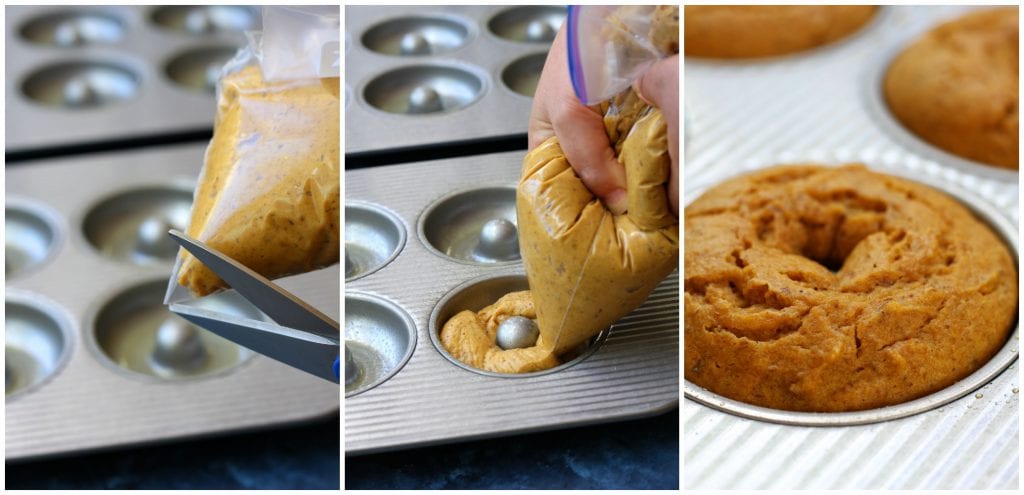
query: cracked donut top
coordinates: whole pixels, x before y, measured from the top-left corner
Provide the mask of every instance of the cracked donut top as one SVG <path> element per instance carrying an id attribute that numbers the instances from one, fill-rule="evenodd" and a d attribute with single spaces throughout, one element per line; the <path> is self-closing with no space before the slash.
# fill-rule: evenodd
<path id="1" fill-rule="evenodd" d="M 1019 169 L 1019 103 L 1018 8 L 1012 7 L 974 12 L 942 25 L 927 33 L 898 56 L 890 66 L 884 80 L 885 99 L 893 114 L 911 131 L 926 141 L 953 154 L 995 166 L 1015 170 Z"/>
<path id="2" fill-rule="evenodd" d="M 709 190 L 685 209 L 685 379 L 726 397 L 756 405 L 785 410 L 831 412 L 861 410 L 905 402 L 949 386 L 985 364 L 1005 342 L 1016 321 L 1017 281 L 1015 262 L 1003 241 L 961 204 L 936 190 L 907 180 L 875 173 L 858 164 L 837 168 L 803 165 L 778 167 L 735 178 Z"/>
<path id="3" fill-rule="evenodd" d="M 864 5 L 834 5 L 828 6 L 798 5 L 750 6 L 704 5 L 698 6 L 686 5 L 684 23 L 685 53 L 689 56 L 713 58 L 755 58 L 777 56 L 805 50 L 832 42 L 845 37 L 858 30 L 874 16 L 877 7 Z"/>

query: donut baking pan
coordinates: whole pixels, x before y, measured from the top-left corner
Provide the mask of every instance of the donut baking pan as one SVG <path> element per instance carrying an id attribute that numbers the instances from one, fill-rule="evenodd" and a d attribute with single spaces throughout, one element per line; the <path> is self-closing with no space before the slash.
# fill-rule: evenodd
<path id="1" fill-rule="evenodd" d="M 263 427 L 320 418 L 339 409 L 337 386 L 232 344 L 171 314 L 162 301 L 177 249 L 165 245 L 169 226 L 182 226 L 188 219 L 193 187 L 203 160 L 205 145 L 182 145 L 149 151 L 111 153 L 7 167 L 5 216 L 6 288 L 5 352 L 6 358 L 5 457 L 9 461 Z M 281 280 L 281 284 L 333 318 L 340 316 L 339 266 Z M 193 302 L 209 309 L 261 318 L 260 312 L 230 291 Z"/>
<path id="2" fill-rule="evenodd" d="M 556 6 L 346 6 L 347 46 L 345 80 L 350 100 L 346 105 L 346 154 L 361 154 L 389 150 L 439 146 L 444 144 L 521 135 L 526 133 L 533 92 L 549 47 L 565 16 L 565 8 Z"/>
<path id="3" fill-rule="evenodd" d="M 525 272 L 512 239 L 517 239 L 514 194 L 524 152 L 501 153 L 346 171 L 346 219 L 355 210 L 362 230 L 351 240 L 346 229 L 346 246 L 356 243 L 379 252 L 372 272 L 346 282 L 346 347 L 354 362 L 345 369 L 354 382 L 346 384 L 345 415 L 345 451 L 351 455 L 625 419 L 660 413 L 677 406 L 679 395 L 679 334 L 678 273 L 671 274 L 651 295 L 645 304 L 590 342 L 554 370 L 519 375 L 497 374 L 470 368 L 449 357 L 437 340 L 436 332 L 451 313 L 464 309 L 478 310 L 505 293 L 526 288 Z M 395 226 L 403 230 L 406 242 L 364 242 L 359 239 L 392 239 Z M 365 232 L 376 228 L 378 236 Z"/>
<path id="4" fill-rule="evenodd" d="M 1004 239 L 1013 254 L 1017 254 L 1019 193 L 1017 174 L 954 157 L 916 139 L 890 116 L 880 97 L 881 77 L 892 58 L 908 43 L 938 23 L 965 12 L 964 7 L 883 7 L 867 26 L 847 39 L 801 54 L 749 62 L 685 59 L 687 122 L 684 173 L 686 201 L 694 200 L 706 189 L 743 172 L 786 163 L 812 162 L 826 164 L 861 162 L 878 171 L 904 176 L 943 190 L 962 202 Z M 725 398 L 684 381 L 684 487 L 692 489 L 1006 489 L 1018 486 L 1019 334 L 1016 328 L 1002 350 L 976 373 L 946 389 L 917 400 L 884 408 L 848 413 L 800 413 L 760 408 Z"/>
<path id="5" fill-rule="evenodd" d="M 260 28 L 259 9 L 241 6 L 7 6 L 6 11 L 6 151 L 10 153 L 162 134 L 207 130 L 212 128 L 215 107 L 214 84 L 221 67 L 245 43 L 244 30 Z"/>

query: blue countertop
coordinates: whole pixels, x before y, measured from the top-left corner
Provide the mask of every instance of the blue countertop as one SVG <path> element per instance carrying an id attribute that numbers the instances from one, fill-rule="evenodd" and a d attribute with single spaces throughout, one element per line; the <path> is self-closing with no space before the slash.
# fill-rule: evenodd
<path id="1" fill-rule="evenodd" d="M 670 412 L 651 418 L 471 442 L 345 458 L 345 489 L 679 489 L 679 423 L 678 408 Z"/>
<path id="2" fill-rule="evenodd" d="M 327 419 L 306 425 L 136 448 L 30 462 L 14 462 L 6 464 L 6 489 L 338 489 L 340 457 L 339 433 L 339 417 L 334 415 Z"/>
<path id="3" fill-rule="evenodd" d="M 364 456 L 346 458 L 346 489 L 391 489 L 523 488 L 540 489 L 677 489 L 679 484 L 679 450 L 678 409 L 652 418 Z M 336 489 L 339 485 L 338 418 L 334 418 L 314 424 L 168 444 L 37 461 L 6 464 L 6 489 Z"/>

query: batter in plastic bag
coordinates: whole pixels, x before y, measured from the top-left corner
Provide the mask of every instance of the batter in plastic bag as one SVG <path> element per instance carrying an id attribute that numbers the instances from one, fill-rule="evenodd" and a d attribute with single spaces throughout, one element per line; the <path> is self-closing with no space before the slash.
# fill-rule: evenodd
<path id="1" fill-rule="evenodd" d="M 517 208 L 521 254 L 525 264 L 531 290 L 509 294 L 478 313 L 463 311 L 448 321 L 441 332 L 441 342 L 454 358 L 478 368 L 497 372 L 518 373 L 547 369 L 560 363 L 556 357 L 575 348 L 643 303 L 652 290 L 678 265 L 678 222 L 669 210 L 665 185 L 670 175 L 664 124 L 660 112 L 649 108 L 624 141 L 620 158 L 625 166 L 628 184 L 629 212 L 623 215 L 614 215 L 583 184 L 570 167 L 555 137 L 528 153 L 517 192 Z M 535 347 L 503 350 L 495 344 L 495 332 L 500 323 L 513 314 L 536 319 L 541 333 Z"/>
<path id="2" fill-rule="evenodd" d="M 644 302 L 652 290 L 678 265 L 678 221 L 670 210 L 666 186 L 671 177 L 666 125 L 660 111 L 645 104 L 630 89 L 605 106 L 605 132 L 625 172 L 628 209 L 624 214 L 613 214 L 573 171 L 556 137 L 549 138 L 526 155 L 517 192 L 517 210 L 520 246 L 531 290 L 509 294 L 478 312 L 464 311 L 451 318 L 441 330 L 441 342 L 453 357 L 472 366 L 496 372 L 518 373 L 542 370 L 558 365 L 559 359 Z M 541 333 L 534 347 L 504 350 L 496 345 L 496 328 L 512 315 L 536 319 Z M 652 33 L 672 37 L 678 31 L 652 26 Z"/>
<path id="3" fill-rule="evenodd" d="M 208 147 L 204 166 L 194 200 L 192 216 L 187 233 L 269 278 L 304 272 L 336 263 L 339 258 L 340 235 L 339 78 L 307 79 L 269 83 L 263 80 L 258 65 L 250 64 L 228 73 L 221 79 L 213 140 Z M 186 252 L 179 271 L 178 282 L 200 296 L 225 287 L 225 282 Z"/>

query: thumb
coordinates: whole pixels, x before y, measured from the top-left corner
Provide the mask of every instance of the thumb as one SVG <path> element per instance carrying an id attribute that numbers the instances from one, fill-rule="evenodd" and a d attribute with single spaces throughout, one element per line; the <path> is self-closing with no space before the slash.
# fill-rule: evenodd
<path id="1" fill-rule="evenodd" d="M 679 67 L 678 54 L 673 56 L 660 60 L 650 67 L 634 84 L 634 89 L 638 96 L 646 102 L 660 109 L 666 117 L 678 115 Z"/>

